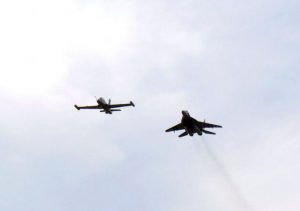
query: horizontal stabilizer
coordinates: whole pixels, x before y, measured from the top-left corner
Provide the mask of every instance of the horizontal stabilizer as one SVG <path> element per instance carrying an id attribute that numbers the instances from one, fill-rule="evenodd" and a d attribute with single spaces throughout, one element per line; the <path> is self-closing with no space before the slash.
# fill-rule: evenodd
<path id="1" fill-rule="evenodd" d="M 179 137 L 182 137 L 188 135 L 188 132 L 185 131 L 185 132 L 179 135 Z"/>
<path id="2" fill-rule="evenodd" d="M 205 130 L 202 129 L 202 132 L 206 134 L 208 134 L 215 135 L 216 133 Z"/>
<path id="3" fill-rule="evenodd" d="M 80 110 L 80 108 L 76 105 L 73 106 L 78 110 Z"/>
<path id="4" fill-rule="evenodd" d="M 114 111 L 122 111 L 119 109 L 111 109 L 112 113 Z"/>

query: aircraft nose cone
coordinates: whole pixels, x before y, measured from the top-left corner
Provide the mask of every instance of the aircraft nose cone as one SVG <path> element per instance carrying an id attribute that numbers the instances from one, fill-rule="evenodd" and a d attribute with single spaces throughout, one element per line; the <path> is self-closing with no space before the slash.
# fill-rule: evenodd
<path id="1" fill-rule="evenodd" d="M 190 117 L 190 116 L 187 110 L 183 110 L 182 113 L 183 116 L 186 117 Z"/>

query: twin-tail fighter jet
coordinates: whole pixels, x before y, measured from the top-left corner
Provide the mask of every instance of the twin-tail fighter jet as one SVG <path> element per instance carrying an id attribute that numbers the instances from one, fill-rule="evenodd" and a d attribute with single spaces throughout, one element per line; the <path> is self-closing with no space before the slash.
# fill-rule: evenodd
<path id="1" fill-rule="evenodd" d="M 84 109 L 100 109 L 100 112 L 105 112 L 107 114 L 112 114 L 112 112 L 117 111 L 122 111 L 119 109 L 114 109 L 116 108 L 130 106 L 135 106 L 133 102 L 131 101 L 127 104 L 111 104 L 111 100 L 109 98 L 108 104 L 102 97 L 98 99 L 96 97 L 97 105 L 91 106 L 80 106 L 74 105 L 74 106 L 77 110 Z"/>
<path id="2" fill-rule="evenodd" d="M 198 121 L 196 119 L 192 118 L 188 112 L 189 111 L 182 111 L 182 114 L 183 116 L 180 123 L 166 130 L 166 132 L 181 130 L 185 130 L 186 131 L 179 135 L 179 137 L 182 137 L 188 135 L 193 136 L 195 132 L 196 133 L 201 136 L 203 133 L 215 135 L 216 133 L 205 130 L 204 128 L 222 128 L 222 126 L 212 124 L 204 122 Z"/>

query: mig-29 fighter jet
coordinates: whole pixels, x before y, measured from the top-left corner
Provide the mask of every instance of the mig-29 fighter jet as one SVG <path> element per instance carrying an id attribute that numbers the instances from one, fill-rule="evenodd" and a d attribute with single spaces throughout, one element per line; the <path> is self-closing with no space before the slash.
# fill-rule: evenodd
<path id="1" fill-rule="evenodd" d="M 183 116 L 180 123 L 166 130 L 166 132 L 181 130 L 185 130 L 186 131 L 179 135 L 179 137 L 182 137 L 188 135 L 193 136 L 195 132 L 196 133 L 201 136 L 203 133 L 215 135 L 215 134 L 216 133 L 205 130 L 204 128 L 222 128 L 222 126 L 212 124 L 204 122 L 197 121 L 197 120 L 193 118 L 189 115 L 188 111 L 182 111 L 182 114 Z"/>
<path id="2" fill-rule="evenodd" d="M 96 97 L 96 100 L 98 105 L 90 106 L 80 106 L 74 105 L 74 106 L 77 110 L 84 109 L 100 109 L 100 112 L 105 112 L 107 114 L 112 114 L 112 112 L 117 111 L 122 111 L 119 109 L 113 109 L 116 108 L 130 106 L 135 106 L 133 102 L 131 101 L 127 104 L 111 104 L 111 102 L 110 98 L 108 104 L 102 97 L 98 99 Z"/>

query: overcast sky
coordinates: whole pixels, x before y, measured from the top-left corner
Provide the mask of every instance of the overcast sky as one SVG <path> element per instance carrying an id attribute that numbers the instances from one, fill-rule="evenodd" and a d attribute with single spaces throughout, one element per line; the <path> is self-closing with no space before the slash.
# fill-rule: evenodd
<path id="1" fill-rule="evenodd" d="M 13 0 L 0 3 L 0 165 L 0 210 L 19 211 L 141 211 L 221 211 L 300 211 L 300 205 L 300 116 L 299 77 L 300 61 L 300 2 L 295 0 L 260 0 L 248 1 L 226 0 L 222 1 L 194 0 L 177 1 L 165 0 L 140 1 L 102 0 L 54 0 L 50 1 L 32 0 Z M 178 123 L 181 118 L 181 110 L 188 110 L 194 118 L 222 125 L 223 129 L 215 129 L 216 136 L 199 136 L 178 138 L 179 133 L 165 133 L 164 130 Z M 97 111 L 77 111 L 72 105 L 92 105 L 96 103 L 94 96 L 112 99 L 112 103 L 126 103 L 132 100 L 136 105 L 110 115 L 106 115 Z"/>

